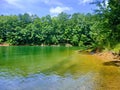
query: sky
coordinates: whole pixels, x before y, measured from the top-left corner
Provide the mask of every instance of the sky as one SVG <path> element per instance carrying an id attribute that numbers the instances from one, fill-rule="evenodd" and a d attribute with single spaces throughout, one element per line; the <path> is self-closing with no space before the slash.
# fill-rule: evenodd
<path id="1" fill-rule="evenodd" d="M 30 15 L 35 14 L 41 17 L 41 16 L 45 16 L 49 14 L 49 15 L 54 16 L 55 16 L 62 12 L 65 12 L 71 14 L 80 12 L 78 13 L 93 13 L 93 10 L 96 8 L 95 5 L 89 3 L 95 0 L 0 0 L 0 15 L 14 15 L 14 14 L 16 15 L 25 13 L 29 13 Z"/>

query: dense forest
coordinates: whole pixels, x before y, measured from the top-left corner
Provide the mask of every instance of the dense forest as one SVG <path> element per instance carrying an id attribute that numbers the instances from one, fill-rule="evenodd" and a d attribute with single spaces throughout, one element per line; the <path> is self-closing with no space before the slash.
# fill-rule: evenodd
<path id="1" fill-rule="evenodd" d="M 8 43 L 11 45 L 61 45 L 70 44 L 74 46 L 78 46 L 90 48 L 103 48 L 112 49 L 117 48 L 117 50 L 120 50 L 120 2 L 119 0 L 108 0 L 108 4 L 106 4 L 105 0 L 98 2 L 100 1 L 94 2 L 98 7 L 94 14 L 89 14 L 91 13 L 86 14 L 76 13 L 72 14 L 68 14 L 63 12 L 58 15 L 59 16 L 53 17 L 52 17 L 49 15 L 43 17 L 39 17 L 36 15 L 29 15 L 28 13 L 16 15 L 0 15 L 0 43 Z"/>

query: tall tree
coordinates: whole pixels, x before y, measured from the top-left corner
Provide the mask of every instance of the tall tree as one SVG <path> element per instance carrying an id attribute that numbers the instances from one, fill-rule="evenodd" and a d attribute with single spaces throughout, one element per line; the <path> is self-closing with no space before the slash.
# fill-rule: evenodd
<path id="1" fill-rule="evenodd" d="M 104 30 L 103 31 L 104 33 L 106 37 L 107 36 L 108 36 L 106 39 L 108 38 L 109 40 L 110 46 L 114 46 L 116 44 L 120 42 L 120 38 L 119 40 L 120 36 L 120 0 L 104 0 L 100 1 L 97 1 L 96 3 L 99 8 L 100 9 L 96 10 L 98 15 L 99 15 L 101 20 L 102 20 L 102 26 Z M 110 34 L 108 35 L 105 34 L 105 32 L 106 33 Z"/>

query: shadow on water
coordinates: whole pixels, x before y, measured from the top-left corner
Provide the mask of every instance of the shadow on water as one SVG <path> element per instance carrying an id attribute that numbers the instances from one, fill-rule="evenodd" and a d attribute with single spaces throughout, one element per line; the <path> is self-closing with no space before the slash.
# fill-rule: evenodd
<path id="1" fill-rule="evenodd" d="M 59 75 L 64 76 L 65 73 L 69 70 L 70 70 L 70 67 L 73 67 L 77 65 L 70 65 L 66 66 L 66 64 L 69 64 L 70 60 L 68 59 L 66 59 L 61 61 L 57 64 L 53 65 L 53 66 L 43 70 L 41 72 L 47 75 L 51 74 L 52 73 L 58 74 Z"/>
<path id="2" fill-rule="evenodd" d="M 106 66 L 113 66 L 120 67 L 120 61 L 110 61 L 108 62 L 104 62 L 103 65 Z"/>
<path id="3" fill-rule="evenodd" d="M 54 65 L 51 67 L 45 69 L 41 71 L 43 73 L 47 75 L 54 74 L 54 73 L 61 76 L 65 76 L 66 74 L 70 74 L 74 76 L 75 77 L 80 77 L 78 76 L 83 75 L 87 73 L 92 71 L 92 72 L 96 73 L 94 72 L 98 71 L 99 67 L 99 65 L 97 64 L 99 61 L 100 60 L 96 60 L 96 59 L 89 56 L 89 55 L 85 55 L 77 54 L 75 53 L 74 55 L 69 57 L 65 59 L 64 59 L 58 63 Z M 89 57 L 89 60 L 88 58 Z"/>

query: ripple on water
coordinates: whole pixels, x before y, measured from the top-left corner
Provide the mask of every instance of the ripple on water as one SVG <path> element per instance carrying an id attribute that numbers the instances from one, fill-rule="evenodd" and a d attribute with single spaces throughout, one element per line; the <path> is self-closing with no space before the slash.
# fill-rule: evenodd
<path id="1" fill-rule="evenodd" d="M 79 77 L 80 78 L 75 78 L 70 75 L 68 75 L 64 77 L 63 77 L 56 75 L 47 75 L 40 73 L 41 74 L 36 74 L 30 75 L 26 77 L 16 76 L 9 76 L 9 79 L 7 75 L 7 78 L 3 76 L 3 72 L 1 77 L 1 72 L 0 75 L 0 90 L 93 90 L 93 89 L 95 85 L 94 78 L 95 74 L 91 72 L 92 73 L 88 73 Z"/>

